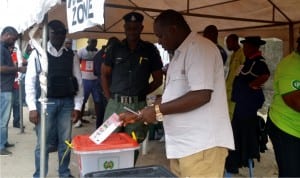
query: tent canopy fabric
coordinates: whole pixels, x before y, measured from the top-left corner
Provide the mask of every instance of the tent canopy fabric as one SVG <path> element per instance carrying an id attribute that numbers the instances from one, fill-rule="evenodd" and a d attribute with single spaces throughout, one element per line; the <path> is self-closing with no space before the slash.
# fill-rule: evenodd
<path id="1" fill-rule="evenodd" d="M 71 38 L 91 37 L 106 38 L 115 36 L 121 39 L 124 38 L 123 22 L 122 17 L 127 13 L 132 11 L 141 12 L 144 16 L 144 28 L 142 38 L 149 41 L 156 42 L 157 40 L 153 32 L 153 22 L 160 12 L 166 9 L 173 9 L 181 12 L 193 30 L 201 33 L 206 26 L 212 24 L 216 25 L 220 32 L 219 37 L 224 37 L 231 33 L 236 33 L 241 36 L 254 35 L 260 35 L 265 38 L 274 37 L 282 39 L 287 47 L 286 51 L 293 49 L 295 38 L 299 37 L 300 27 L 300 0 L 158 0 L 154 1 L 148 0 L 106 0 L 104 6 L 104 14 L 105 24 L 86 29 L 81 32 L 70 34 Z M 49 11 L 49 18 L 57 18 L 58 12 L 63 12 L 60 16 L 61 20 L 66 21 L 66 14 L 61 10 L 65 8 L 63 3 L 61 7 L 58 6 Z"/>
<path id="2" fill-rule="evenodd" d="M 152 25 L 154 20 L 160 12 L 166 9 L 173 9 L 181 12 L 193 30 L 201 33 L 206 26 L 213 24 L 217 26 L 219 30 L 219 38 L 221 39 L 231 33 L 235 33 L 242 37 L 250 35 L 259 35 L 265 38 L 275 37 L 281 39 L 286 47 L 285 53 L 293 48 L 295 44 L 295 38 L 299 37 L 300 27 L 300 0 L 154 0 L 105 0 L 104 9 L 104 25 L 98 25 L 88 29 L 84 29 L 80 32 L 69 34 L 68 37 L 75 39 L 86 37 L 99 38 L 107 38 L 115 36 L 121 39 L 124 38 L 123 22 L 122 18 L 127 12 L 136 11 L 144 14 L 144 28 L 142 38 L 155 43 L 157 40 L 154 34 Z M 61 20 L 67 25 L 65 1 L 57 0 L 26 0 L 29 6 L 22 10 L 17 13 L 23 21 L 21 24 L 26 24 L 22 29 L 27 28 L 34 23 L 40 23 L 44 15 L 48 12 L 48 20 L 57 19 Z M 0 0 L 8 2 L 21 2 L 18 0 Z M 30 12 L 30 16 L 25 15 Z M 1 13 L 1 18 L 5 17 Z"/>
<path id="3" fill-rule="evenodd" d="M 42 22 L 44 18 L 44 15 L 54 6 L 61 3 L 61 0 L 28 0 L 24 1 L 16 0 L 0 0 L 0 30 L 6 26 L 13 26 L 17 31 L 21 33 L 28 29 L 31 26 L 36 23 L 38 24 Z"/>

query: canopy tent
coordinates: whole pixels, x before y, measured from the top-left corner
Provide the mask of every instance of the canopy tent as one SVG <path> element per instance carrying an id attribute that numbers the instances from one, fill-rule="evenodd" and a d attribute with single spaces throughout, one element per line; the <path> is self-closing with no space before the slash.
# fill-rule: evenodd
<path id="1" fill-rule="evenodd" d="M 85 29 L 81 32 L 77 32 L 69 35 L 70 38 L 76 39 L 85 37 L 106 38 L 113 36 L 120 38 L 124 38 L 123 22 L 122 18 L 124 14 L 133 11 L 141 12 L 145 16 L 142 38 L 149 41 L 155 42 L 157 41 L 152 28 L 153 21 L 160 12 L 166 9 L 173 9 L 181 12 L 193 30 L 201 33 L 206 26 L 212 24 L 216 25 L 220 32 L 220 39 L 226 36 L 230 33 L 236 33 L 241 36 L 254 35 L 259 35 L 264 38 L 275 37 L 283 40 L 285 54 L 289 52 L 293 47 L 295 43 L 295 38 L 299 36 L 300 28 L 300 0 L 158 0 L 154 1 L 150 0 L 105 0 L 104 9 L 104 25 L 98 25 L 91 28 Z M 49 20 L 54 19 L 60 19 L 67 25 L 66 14 L 65 0 L 60 4 L 61 0 L 27 0 L 26 5 L 7 14 L 1 11 L 1 18 L 11 18 L 10 22 L 18 25 L 22 31 L 35 23 L 40 23 L 47 12 Z M 9 4 L 13 4 L 13 2 L 20 3 L 18 0 L 0 0 L 9 2 Z M 18 18 L 14 18 L 17 14 L 21 14 Z M 9 9 L 2 6 L 2 9 Z M 21 19 L 21 23 L 16 21 Z M 19 8 L 17 5 L 13 8 Z"/>
<path id="2" fill-rule="evenodd" d="M 145 16 L 142 38 L 149 41 L 155 42 L 157 41 L 152 28 L 153 21 L 160 12 L 166 9 L 173 9 L 181 12 L 193 30 L 201 33 L 206 26 L 213 24 L 217 26 L 220 32 L 219 37 L 224 37 L 231 33 L 235 33 L 240 36 L 259 35 L 264 38 L 275 37 L 283 40 L 284 54 L 287 54 L 293 47 L 295 43 L 295 37 L 299 37 L 300 27 L 300 0 L 154 0 L 106 0 L 104 6 L 104 25 L 99 25 L 71 34 L 67 37 L 76 39 L 84 37 L 101 38 L 106 38 L 115 36 L 121 39 L 124 38 L 123 22 L 122 18 L 127 12 L 136 11 L 141 13 Z M 41 23 L 46 13 L 48 16 L 48 20 L 57 19 L 62 20 L 67 26 L 66 10 L 66 6 L 65 2 L 61 3 L 61 0 L 28 0 L 24 1 L 16 0 L 0 0 L 0 29 L 7 25 L 15 26 L 21 32 L 23 32 L 35 23 Z M 8 23 L 2 23 L 6 18 Z M 27 2 L 23 5 L 20 5 L 21 2 Z"/>
<path id="3" fill-rule="evenodd" d="M 299 36 L 300 28 L 300 0 L 158 0 L 154 1 L 148 0 L 106 0 L 104 6 L 104 17 L 105 21 L 104 25 L 100 25 L 86 29 L 81 32 L 70 34 L 69 37 L 77 39 L 84 37 L 109 38 L 107 37 L 115 36 L 121 39 L 124 38 L 123 22 L 122 18 L 127 12 L 136 11 L 141 13 L 145 16 L 142 38 L 149 41 L 156 42 L 157 40 L 153 32 L 152 24 L 156 16 L 162 11 L 166 9 L 173 9 L 181 12 L 193 30 L 201 33 L 206 26 L 212 24 L 216 25 L 220 32 L 219 37 L 224 37 L 231 33 L 236 33 L 241 36 L 254 35 L 259 35 L 265 38 L 274 37 L 283 40 L 284 47 L 284 53 L 288 53 L 294 46 L 295 38 Z M 63 21 L 66 21 L 65 5 L 63 4 L 55 7 L 49 11 L 49 19 L 59 18 Z"/>

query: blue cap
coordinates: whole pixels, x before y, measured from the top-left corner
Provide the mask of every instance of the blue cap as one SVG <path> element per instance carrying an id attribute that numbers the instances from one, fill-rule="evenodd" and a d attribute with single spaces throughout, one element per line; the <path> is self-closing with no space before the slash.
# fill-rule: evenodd
<path id="1" fill-rule="evenodd" d="M 123 16 L 124 21 L 127 22 L 141 22 L 139 23 L 143 22 L 144 17 L 143 16 L 142 14 L 135 12 L 131 12 Z"/>

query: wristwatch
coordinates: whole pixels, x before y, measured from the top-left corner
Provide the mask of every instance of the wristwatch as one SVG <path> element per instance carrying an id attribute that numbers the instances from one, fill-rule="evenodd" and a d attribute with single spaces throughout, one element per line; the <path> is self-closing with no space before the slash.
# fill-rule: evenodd
<path id="1" fill-rule="evenodd" d="M 163 115 L 160 110 L 159 105 L 155 105 L 154 108 L 155 106 L 156 119 L 157 121 L 162 122 L 163 120 Z"/>

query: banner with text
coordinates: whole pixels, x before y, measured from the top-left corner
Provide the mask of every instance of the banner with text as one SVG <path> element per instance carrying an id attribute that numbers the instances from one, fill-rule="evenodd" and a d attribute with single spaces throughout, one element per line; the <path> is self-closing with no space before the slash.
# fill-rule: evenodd
<path id="1" fill-rule="evenodd" d="M 97 25 L 102 25 L 104 22 L 103 11 L 104 13 L 104 0 L 67 0 L 66 8 L 67 12 L 68 29 L 69 33 L 73 33 L 79 31 L 81 31 L 87 28 Z"/>

